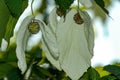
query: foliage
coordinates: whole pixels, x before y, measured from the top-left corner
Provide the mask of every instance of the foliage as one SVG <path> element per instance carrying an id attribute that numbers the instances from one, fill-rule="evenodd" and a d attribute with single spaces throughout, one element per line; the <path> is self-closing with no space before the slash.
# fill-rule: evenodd
<path id="1" fill-rule="evenodd" d="M 106 14 L 110 14 L 109 13 L 105 8 L 105 4 L 103 0 L 95 0 L 96 3 L 103 9 Z"/>
<path id="2" fill-rule="evenodd" d="M 29 80 L 70 80 L 70 78 L 66 76 L 66 75 L 63 71 L 59 71 L 51 65 L 40 48 L 38 47 L 40 46 L 36 46 L 30 51 L 26 52 L 27 63 L 29 67 L 32 63 L 32 72 L 30 73 Z M 10 39 L 13 35 L 13 31 L 17 21 L 21 14 L 23 12 L 27 5 L 27 1 L 29 0 L 1 0 L 0 5 L 0 44 L 1 46 L 2 38 L 6 38 L 4 39 L 7 40 L 8 44 L 10 41 Z M 21 71 L 19 69 L 17 65 L 17 60 L 15 51 L 16 47 L 16 44 L 14 43 L 8 45 L 6 52 L 0 51 L 0 80 L 3 80 L 6 76 L 8 79 L 9 80 L 23 80 L 24 76 L 25 78 L 26 73 L 23 75 L 21 75 Z M 120 80 L 120 66 L 116 65 L 109 65 L 105 66 L 98 68 L 97 67 L 95 68 L 90 67 L 86 73 L 79 79 L 82 80 Z M 59 5 L 60 9 L 62 9 L 62 10 L 64 14 L 68 8 L 69 10 L 70 5 L 72 4 L 74 0 L 55 0 L 56 4 Z M 105 5 L 106 1 L 104 0 L 94 0 L 99 7 L 108 15 L 109 15 L 109 13 L 106 8 L 105 10 Z M 43 13 L 46 8 L 46 5 L 43 5 L 40 8 L 40 12 Z M 46 0 L 42 0 L 44 4 L 45 4 Z M 96 13 L 95 10 L 94 13 Z M 103 2 L 105 1 L 105 3 Z M 102 73 L 102 77 L 101 75 Z M 62 3 L 64 4 L 61 4 Z"/>

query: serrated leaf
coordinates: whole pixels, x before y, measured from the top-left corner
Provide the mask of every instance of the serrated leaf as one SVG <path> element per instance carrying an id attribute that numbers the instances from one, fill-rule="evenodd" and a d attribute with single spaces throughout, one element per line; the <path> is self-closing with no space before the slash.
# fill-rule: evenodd
<path id="1" fill-rule="evenodd" d="M 8 7 L 10 12 L 11 12 L 12 16 L 18 17 L 18 15 L 19 17 L 22 12 L 22 0 L 5 0 L 6 3 Z"/>
<path id="2" fill-rule="evenodd" d="M 1 44 L 2 38 L 4 37 L 6 29 L 6 23 L 7 23 L 9 19 L 9 14 L 10 16 L 9 11 L 4 1 L 5 0 L 1 0 L 0 5 L 0 46 Z"/>
<path id="3" fill-rule="evenodd" d="M 8 24 L 7 22 L 5 37 L 4 35 L 5 41 L 6 39 L 9 44 L 10 39 L 13 34 L 13 32 L 15 25 L 17 21 L 17 19 L 11 16 L 9 18 Z"/>
<path id="4" fill-rule="evenodd" d="M 99 8 L 100 6 L 102 10 L 108 15 L 109 15 L 109 11 L 105 8 L 105 4 L 103 0 L 95 0 L 96 4 L 99 5 Z"/>
<path id="5" fill-rule="evenodd" d="M 112 65 L 108 65 L 104 67 L 104 71 L 105 70 L 116 76 L 119 80 L 120 78 L 120 66 Z"/>

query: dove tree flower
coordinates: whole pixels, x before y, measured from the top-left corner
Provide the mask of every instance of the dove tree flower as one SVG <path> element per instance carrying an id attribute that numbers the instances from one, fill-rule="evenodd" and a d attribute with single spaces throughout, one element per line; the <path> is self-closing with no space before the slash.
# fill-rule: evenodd
<path id="1" fill-rule="evenodd" d="M 28 26 L 30 23 L 34 18 L 33 16 L 29 16 L 25 18 L 22 22 L 20 26 L 19 30 L 17 34 L 17 38 L 16 43 L 17 44 L 16 53 L 18 60 L 18 66 L 22 72 L 22 74 L 26 71 L 27 67 L 25 56 L 25 52 L 28 39 L 29 38 L 31 33 L 29 32 L 28 27 Z"/>
<path id="2" fill-rule="evenodd" d="M 17 34 L 17 38 L 16 43 L 17 44 L 16 53 L 18 60 L 18 66 L 22 72 L 22 74 L 26 71 L 27 67 L 27 65 L 25 55 L 25 51 L 27 47 L 28 39 L 30 38 L 31 34 L 37 34 L 39 31 L 40 25 L 39 27 L 40 21 L 36 19 L 35 18 L 35 17 L 31 15 L 32 16 L 27 16 L 22 22 L 20 26 L 19 30 Z"/>
<path id="3" fill-rule="evenodd" d="M 76 9 L 72 9 L 66 14 L 65 19 L 63 16 L 59 21 L 57 20 L 56 7 L 51 13 L 49 17 L 49 24 L 46 26 L 45 24 L 41 23 L 41 30 L 43 35 L 42 44 L 42 48 L 45 52 L 48 59 L 56 68 L 60 70 L 64 70 L 69 77 L 73 80 L 78 80 L 87 70 L 91 65 L 91 59 L 93 55 L 94 39 L 94 34 L 93 29 L 91 24 L 91 20 L 87 12 L 79 10 L 78 12 Z"/>

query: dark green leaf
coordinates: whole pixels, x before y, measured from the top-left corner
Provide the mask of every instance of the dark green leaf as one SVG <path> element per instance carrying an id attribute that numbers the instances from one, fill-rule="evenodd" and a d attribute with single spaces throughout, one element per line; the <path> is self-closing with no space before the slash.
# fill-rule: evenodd
<path id="1" fill-rule="evenodd" d="M 105 7 L 105 4 L 103 0 L 95 0 L 95 1 L 99 6 L 104 7 Z"/>
<path id="2" fill-rule="evenodd" d="M 28 5 L 28 0 L 22 0 L 23 4 L 22 5 L 22 11 L 24 11 L 24 10 Z"/>
<path id="3" fill-rule="evenodd" d="M 34 65 L 33 68 L 33 72 L 35 75 L 40 77 L 41 78 L 51 77 L 52 76 L 50 72 L 49 74 L 49 71 L 46 71 L 48 70 L 41 67 Z"/>
<path id="4" fill-rule="evenodd" d="M 88 69 L 89 77 L 90 79 L 88 80 L 98 80 L 100 77 L 99 73 L 93 68 L 92 67 Z"/>
<path id="5" fill-rule="evenodd" d="M 0 3 L 0 46 L 1 44 L 2 38 L 4 37 L 6 29 L 6 23 L 7 23 L 9 19 L 9 14 L 10 16 L 9 11 L 5 3 L 4 4 L 4 0 L 1 0 Z"/>
<path id="6" fill-rule="evenodd" d="M 6 3 L 8 7 L 10 12 L 11 12 L 12 16 L 19 17 L 22 12 L 22 0 L 5 0 Z"/>
<path id="7" fill-rule="evenodd" d="M 84 72 L 84 75 L 79 79 L 82 80 L 99 80 L 100 76 L 99 74 L 94 68 L 90 67 L 87 71 L 85 74 Z"/>
<path id="8" fill-rule="evenodd" d="M 63 12 L 64 14 L 68 8 L 69 10 L 69 8 L 74 1 L 75 0 L 55 0 L 56 4 L 60 6 L 59 7 Z"/>
<path id="9" fill-rule="evenodd" d="M 95 0 L 96 4 L 99 5 L 99 8 L 100 6 L 102 10 L 108 15 L 109 15 L 109 11 L 105 8 L 105 4 L 103 0 Z"/>
<path id="10" fill-rule="evenodd" d="M 109 12 L 106 8 L 102 8 L 105 13 L 108 14 L 109 14 Z"/>
<path id="11" fill-rule="evenodd" d="M 116 80 L 116 77 L 112 75 L 107 75 L 105 76 L 104 76 L 98 80 Z"/>
<path id="12" fill-rule="evenodd" d="M 17 62 L 16 51 L 15 53 L 16 49 L 16 44 L 11 44 L 8 48 L 4 56 L 4 59 L 3 60 L 7 62 Z"/>
<path id="13" fill-rule="evenodd" d="M 11 70 L 7 76 L 8 80 L 23 80 L 23 76 L 21 75 L 21 71 L 17 68 L 15 68 Z"/>
<path id="14" fill-rule="evenodd" d="M 78 80 L 89 80 L 89 74 L 87 72 L 83 74 L 83 76 Z"/>
<path id="15" fill-rule="evenodd" d="M 120 66 L 112 65 L 108 65 L 104 67 L 104 71 L 105 70 L 116 76 L 119 80 L 120 78 Z"/>
<path id="16" fill-rule="evenodd" d="M 6 76 L 13 68 L 13 66 L 9 64 L 5 63 L 0 63 L 0 79 Z"/>

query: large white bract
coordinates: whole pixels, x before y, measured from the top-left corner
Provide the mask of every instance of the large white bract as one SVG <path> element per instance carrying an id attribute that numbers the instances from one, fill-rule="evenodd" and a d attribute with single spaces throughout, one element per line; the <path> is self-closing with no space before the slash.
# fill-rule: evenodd
<path id="1" fill-rule="evenodd" d="M 85 22 L 81 24 L 77 24 L 73 18 L 77 11 L 76 9 L 72 9 L 66 14 L 65 19 L 63 16 L 59 21 L 57 20 L 56 7 L 51 13 L 49 17 L 49 24 L 46 26 L 42 21 L 40 24 L 41 30 L 43 35 L 42 42 L 42 48 L 45 52 L 48 59 L 56 68 L 60 70 L 64 70 L 69 77 L 73 80 L 78 80 L 83 74 L 83 73 L 87 71 L 87 70 L 91 65 L 91 59 L 93 55 L 94 39 L 94 34 L 92 26 L 90 17 L 89 16 L 86 12 L 79 10 L 79 13 L 82 18 L 84 21 Z"/>

